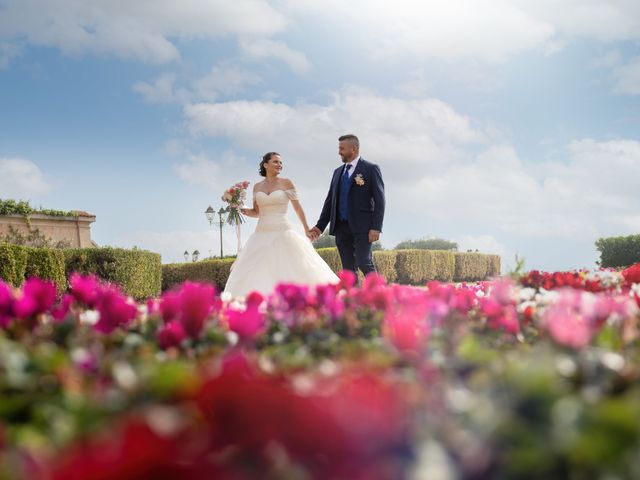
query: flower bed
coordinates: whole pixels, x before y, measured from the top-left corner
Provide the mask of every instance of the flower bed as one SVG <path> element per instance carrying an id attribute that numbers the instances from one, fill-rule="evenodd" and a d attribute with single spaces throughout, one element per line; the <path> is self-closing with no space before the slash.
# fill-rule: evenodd
<path id="1" fill-rule="evenodd" d="M 640 265 L 621 272 L 530 273 L 515 281 L 504 278 L 476 284 L 429 283 L 426 289 L 386 284 L 381 276 L 371 275 L 356 289 L 353 275 L 342 271 L 340 285 L 314 288 L 281 284 L 269 297 L 252 293 L 243 304 L 222 299 L 212 285 L 189 282 L 141 305 L 92 276 L 72 275 L 68 293 L 58 299 L 55 285 L 32 277 L 18 291 L 0 282 L 0 479 L 116 478 L 120 479 L 281 478 L 303 479 L 544 478 L 631 478 L 638 472 L 640 440 L 640 354 L 638 340 Z"/>

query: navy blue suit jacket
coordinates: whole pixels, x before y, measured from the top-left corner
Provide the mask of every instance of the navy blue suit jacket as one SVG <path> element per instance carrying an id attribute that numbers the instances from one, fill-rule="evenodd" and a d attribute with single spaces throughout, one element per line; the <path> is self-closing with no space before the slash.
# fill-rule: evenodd
<path id="1" fill-rule="evenodd" d="M 378 166 L 360 157 L 355 169 L 350 178 L 350 185 L 348 195 L 348 222 L 352 233 L 357 234 L 367 233 L 371 230 L 382 231 L 385 206 L 384 184 L 380 170 Z M 330 234 L 334 235 L 337 218 L 338 200 L 340 185 L 340 178 L 343 172 L 344 164 L 334 171 L 329 190 L 319 219 L 316 225 L 322 233 L 330 222 Z M 359 185 L 356 179 L 361 179 L 363 184 Z"/>

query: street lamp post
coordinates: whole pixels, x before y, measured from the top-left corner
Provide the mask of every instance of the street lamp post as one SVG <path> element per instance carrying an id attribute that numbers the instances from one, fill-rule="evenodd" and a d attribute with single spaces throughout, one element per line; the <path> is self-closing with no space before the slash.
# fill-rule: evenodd
<path id="1" fill-rule="evenodd" d="M 200 254 L 198 250 L 196 248 L 192 254 L 192 261 L 195 262 L 198 260 L 199 254 Z"/>
<path id="2" fill-rule="evenodd" d="M 224 214 L 226 213 L 225 209 L 221 207 L 217 213 L 210 205 L 205 212 L 207 219 L 212 227 L 215 223 L 215 225 L 219 226 L 220 234 L 220 258 L 223 258 L 223 228 L 225 221 Z M 218 216 L 218 220 L 215 220 L 215 216 L 216 212 Z"/>

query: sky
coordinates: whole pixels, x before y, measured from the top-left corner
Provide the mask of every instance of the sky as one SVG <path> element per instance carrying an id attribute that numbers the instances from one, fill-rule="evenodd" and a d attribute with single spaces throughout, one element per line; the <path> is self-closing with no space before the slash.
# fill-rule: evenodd
<path id="1" fill-rule="evenodd" d="M 560 270 L 595 267 L 598 256 L 594 243 L 599 237 L 640 234 L 640 3 L 636 0 L 395 0 L 226 0 L 0 0 L 0 197 L 27 200 L 35 207 L 87 211 L 96 215 L 91 237 L 98 244 L 160 252 L 164 263 L 183 261 L 183 251 L 199 250 L 202 256 L 219 255 L 219 229 L 208 224 L 204 212 L 209 205 L 219 210 L 223 189 L 240 180 L 259 181 L 258 164 L 265 151 L 281 152 L 285 176 L 293 180 L 310 223 L 317 221 L 333 171 L 339 164 L 337 137 L 350 132 L 360 137 L 362 157 L 380 166 L 385 182 L 387 205 L 381 243 L 387 249 L 406 239 L 437 237 L 457 242 L 461 251 L 470 249 L 502 255 L 503 272 L 513 268 L 517 254 L 527 269 Z M 236 252 L 232 228 L 223 228 L 224 253 Z M 250 218 L 241 231 L 245 241 L 256 225 Z"/>

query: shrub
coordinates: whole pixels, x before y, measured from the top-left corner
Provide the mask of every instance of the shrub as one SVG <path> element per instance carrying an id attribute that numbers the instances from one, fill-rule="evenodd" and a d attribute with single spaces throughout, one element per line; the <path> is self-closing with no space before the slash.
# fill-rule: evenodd
<path id="1" fill-rule="evenodd" d="M 392 283 L 397 282 L 397 272 L 396 267 L 397 251 L 376 251 L 372 253 L 377 272 L 386 278 L 387 282 Z"/>
<path id="2" fill-rule="evenodd" d="M 188 280 L 193 281 L 205 281 L 216 285 L 219 290 L 223 290 L 230 272 L 230 269 L 235 259 L 233 258 L 225 258 L 223 259 L 210 259 L 197 262 L 168 264 L 162 265 L 162 290 L 165 291 L 170 289 L 174 286 Z"/>
<path id="3" fill-rule="evenodd" d="M 125 249 L 105 247 L 99 248 L 67 249 L 63 251 L 66 258 L 66 272 L 67 276 L 75 271 L 85 274 L 94 274 L 102 279 L 119 285 L 125 293 L 137 299 L 141 299 L 156 296 L 161 292 L 162 272 L 161 258 L 159 254 L 139 249 Z"/>
<path id="4" fill-rule="evenodd" d="M 435 251 L 427 250 L 398 250 L 396 263 L 397 277 L 397 282 L 402 284 L 421 285 L 432 280 L 445 281 L 452 281 L 455 270 L 455 256 L 453 252 L 439 250 Z"/>
<path id="5" fill-rule="evenodd" d="M 16 287 L 21 286 L 25 278 L 25 274 L 27 262 L 27 249 L 28 248 L 6 243 L 0 243 L 0 279 Z"/>
<path id="6" fill-rule="evenodd" d="M 483 280 L 500 275 L 500 257 L 497 255 L 491 255 L 479 253 L 463 252 L 455 252 L 455 270 L 453 280 L 457 282 Z"/>
<path id="7" fill-rule="evenodd" d="M 322 248 L 317 250 L 318 254 L 322 257 L 332 270 L 337 273 L 342 269 L 342 265 L 340 257 L 337 248 Z"/>
<path id="8" fill-rule="evenodd" d="M 617 267 L 625 267 L 640 262 L 640 235 L 630 235 L 623 237 L 611 237 L 598 239 L 595 243 L 597 249 L 600 253 L 600 259 L 598 263 L 602 268 Z"/>
<path id="9" fill-rule="evenodd" d="M 67 288 L 67 278 L 65 274 L 65 257 L 62 250 L 43 248 L 23 247 L 26 249 L 26 263 L 24 275 L 24 280 L 33 277 L 38 277 L 44 279 L 49 279 L 55 283 L 59 294 L 64 292 Z"/>

